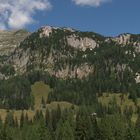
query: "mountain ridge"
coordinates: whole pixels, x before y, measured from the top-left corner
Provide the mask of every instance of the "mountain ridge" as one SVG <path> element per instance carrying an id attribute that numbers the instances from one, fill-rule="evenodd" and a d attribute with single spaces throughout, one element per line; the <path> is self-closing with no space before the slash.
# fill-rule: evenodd
<path id="1" fill-rule="evenodd" d="M 130 59 L 134 59 L 137 55 L 139 59 L 140 47 L 140 35 L 137 35 L 125 33 L 117 36 L 118 37 L 105 37 L 99 34 L 92 32 L 81 32 L 77 30 L 69 28 L 64 28 L 48 26 L 44 26 L 34 33 L 30 33 L 26 31 L 20 30 L 13 33 L 17 33 L 15 34 L 21 33 L 22 38 L 14 48 L 9 55 L 5 62 L 4 60 L 3 63 L 6 64 L 11 65 L 15 68 L 16 74 L 21 74 L 32 71 L 37 70 L 42 70 L 50 74 L 60 78 L 66 78 L 68 77 L 73 78 L 77 77 L 81 79 L 82 78 L 87 76 L 95 71 L 95 65 L 91 62 L 87 58 L 97 54 L 96 50 L 98 51 L 105 46 L 117 46 L 126 49 L 123 53 L 126 55 L 132 55 Z M 121 64 L 117 63 L 114 69 L 123 69 L 127 67 L 127 64 Z M 139 75 L 139 70 L 135 70 L 135 76 L 136 82 L 140 82 Z M 129 67 L 130 70 L 134 69 Z M 3 67 L 3 64 L 0 65 Z M 0 50 L 1 53 L 1 47 Z M 1 36 L 1 31 L 0 34 Z M 2 54 L 3 56 L 3 51 Z M 105 62 L 108 63 L 110 62 Z"/>

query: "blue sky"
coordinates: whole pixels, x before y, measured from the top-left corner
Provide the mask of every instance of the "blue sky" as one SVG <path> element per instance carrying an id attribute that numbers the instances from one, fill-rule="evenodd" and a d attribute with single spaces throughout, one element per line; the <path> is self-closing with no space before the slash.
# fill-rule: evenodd
<path id="1" fill-rule="evenodd" d="M 35 4 L 31 3 L 29 4 L 34 6 L 32 6 L 32 11 L 30 10 L 30 6 L 25 9 L 31 13 L 24 13 L 23 9 L 25 10 L 23 7 L 23 4 L 20 3 L 18 4 L 22 6 L 19 6 L 16 11 L 13 12 L 14 11 L 7 9 L 8 13 L 6 19 L 4 14 L 0 14 L 0 22 L 1 20 L 2 22 L 4 17 L 5 18 L 3 23 L 1 22 L 1 27 L 8 29 L 23 28 L 25 28 L 31 31 L 35 31 L 36 30 L 40 27 L 44 25 L 48 25 L 64 27 L 70 27 L 78 29 L 84 31 L 92 31 L 108 36 L 115 36 L 122 33 L 136 33 L 136 34 L 140 33 L 140 0 L 30 0 L 30 2 L 36 2 Z M 5 11 L 4 7 L 3 10 L 1 4 L 0 5 L 0 11 L 5 12 Z M 29 2 L 29 0 L 15 0 L 17 4 L 17 1 L 25 1 Z M 17 16 L 16 13 L 20 13 L 21 16 Z M 0 0 L 0 2 L 4 4 L 3 0 Z M 36 6 L 40 4 L 39 8 Z M 13 13 L 13 16 L 9 14 Z M 24 18 L 22 20 L 22 14 Z M 26 6 L 25 3 L 24 6 Z"/>

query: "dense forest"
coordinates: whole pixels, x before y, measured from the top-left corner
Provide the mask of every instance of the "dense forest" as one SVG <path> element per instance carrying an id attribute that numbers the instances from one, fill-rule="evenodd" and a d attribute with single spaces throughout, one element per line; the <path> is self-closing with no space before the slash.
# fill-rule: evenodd
<path id="1" fill-rule="evenodd" d="M 118 110 L 117 114 L 115 110 L 111 113 L 107 115 L 105 109 L 103 109 L 99 108 L 101 117 L 98 117 L 96 113 L 91 113 L 91 110 L 85 106 L 80 107 L 78 111 L 77 112 L 73 106 L 72 105 L 71 109 L 62 111 L 59 106 L 58 106 L 56 110 L 51 110 L 53 111 L 46 110 L 45 115 L 40 111 L 37 111 L 32 121 L 27 118 L 29 117 L 25 114 L 21 114 L 20 125 L 19 126 L 17 119 L 12 116 L 14 115 L 10 112 L 8 113 L 4 124 L 1 120 L 0 127 L 0 139 L 3 140 L 139 140 L 140 138 L 140 115 L 138 115 L 138 119 L 137 119 L 135 124 L 131 122 L 130 118 L 131 116 L 131 112 L 127 112 L 126 114 L 120 114 Z"/>

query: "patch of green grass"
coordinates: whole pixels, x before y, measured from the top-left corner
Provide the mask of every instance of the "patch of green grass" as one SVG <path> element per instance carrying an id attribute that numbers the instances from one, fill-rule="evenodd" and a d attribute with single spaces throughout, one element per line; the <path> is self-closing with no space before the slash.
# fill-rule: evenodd
<path id="1" fill-rule="evenodd" d="M 134 112 L 131 119 L 133 122 L 136 122 L 138 114 L 137 116 L 137 107 L 138 105 L 139 108 L 140 106 L 140 98 L 137 98 L 137 103 L 136 101 L 137 105 L 137 106 L 136 106 L 133 100 L 131 99 L 129 99 L 129 94 L 125 94 L 127 95 L 123 94 L 119 93 L 120 94 L 116 93 L 118 94 L 112 93 L 114 94 L 104 93 L 103 96 L 99 97 L 98 98 L 98 102 L 105 106 L 109 106 L 109 104 L 112 100 L 113 102 L 115 101 L 119 107 L 120 107 L 122 112 L 127 108 L 132 108 L 133 112 Z"/>
<path id="2" fill-rule="evenodd" d="M 130 108 L 128 107 L 132 107 L 132 108 L 134 112 L 136 111 L 136 107 L 134 103 L 131 99 L 128 98 L 128 95 L 125 95 L 120 93 L 114 94 L 116 93 L 112 94 L 110 94 L 104 93 L 106 94 L 102 94 L 104 95 L 98 98 L 98 100 L 99 102 L 106 106 L 108 106 L 111 101 L 115 101 L 116 102 L 119 107 L 120 105 L 122 112 L 126 107 Z M 139 106 L 140 104 L 140 99 L 139 101 Z"/>
<path id="3" fill-rule="evenodd" d="M 140 108 L 140 98 L 138 98 L 137 100 L 137 104 Z"/>
<path id="4" fill-rule="evenodd" d="M 136 123 L 138 116 L 138 114 L 133 114 L 131 120 L 132 122 Z"/>
<path id="5" fill-rule="evenodd" d="M 103 96 L 98 97 L 98 101 L 103 104 L 103 105 L 108 106 L 108 105 L 111 101 L 115 100 L 118 105 L 122 104 L 121 103 L 120 96 L 122 94 L 114 94 L 104 93 Z"/>
<path id="6" fill-rule="evenodd" d="M 50 110 L 56 109 L 58 106 L 59 105 L 61 109 L 62 110 L 71 108 L 73 106 L 76 110 L 78 107 L 77 106 L 72 104 L 68 102 L 52 102 L 49 104 L 47 104 L 47 108 Z"/>
<path id="7" fill-rule="evenodd" d="M 49 92 L 51 91 L 50 87 L 42 82 L 37 82 L 33 85 L 32 86 L 31 88 L 32 90 L 31 94 L 34 96 L 34 103 L 35 101 L 34 109 L 36 110 L 41 108 L 42 97 L 46 103 L 47 101 Z"/>

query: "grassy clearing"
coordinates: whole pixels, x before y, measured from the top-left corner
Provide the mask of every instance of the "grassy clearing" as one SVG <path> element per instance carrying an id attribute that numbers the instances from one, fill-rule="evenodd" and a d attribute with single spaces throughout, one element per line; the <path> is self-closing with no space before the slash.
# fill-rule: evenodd
<path id="1" fill-rule="evenodd" d="M 59 105 L 62 110 L 70 108 L 73 106 L 71 103 L 67 102 L 52 102 L 49 104 L 47 104 L 47 108 L 50 110 L 56 109 L 58 106 Z M 76 108 L 78 107 L 74 105 L 75 109 Z"/>
<path id="2" fill-rule="evenodd" d="M 117 103 L 118 106 L 120 106 L 122 111 L 127 107 L 130 108 L 128 107 L 132 107 L 133 111 L 135 112 L 136 111 L 136 107 L 134 102 L 130 99 L 129 100 L 128 95 L 124 95 L 120 93 L 121 94 L 105 94 L 107 93 L 103 94 L 103 96 L 99 97 L 98 100 L 99 102 L 106 106 L 108 106 L 111 101 L 112 103 L 112 101 Z M 140 105 L 140 100 L 138 100 L 138 104 Z"/>
<path id="3" fill-rule="evenodd" d="M 134 123 L 137 119 L 137 113 L 136 115 L 137 110 L 137 106 L 138 106 L 139 108 L 140 106 L 140 98 L 137 99 L 137 105 L 136 107 L 135 103 L 133 102 L 134 101 L 128 98 L 129 95 L 125 95 L 120 93 L 118 94 L 112 94 L 104 93 L 103 96 L 99 97 L 98 100 L 101 104 L 105 106 L 109 106 L 110 102 L 116 102 L 119 107 L 120 107 L 122 112 L 127 108 L 132 108 L 132 109 L 134 113 L 132 116 L 132 120 Z"/>
<path id="4" fill-rule="evenodd" d="M 46 101 L 44 102 L 47 102 L 49 92 L 51 91 L 50 87 L 42 82 L 37 82 L 33 85 L 32 86 L 31 88 L 32 90 L 31 94 L 34 96 L 35 105 L 34 106 L 35 110 L 40 109 L 41 108 L 41 104 L 42 98 Z"/>
<path id="5" fill-rule="evenodd" d="M 19 121 L 22 113 L 23 112 L 25 116 L 27 114 L 29 119 L 32 120 L 35 114 L 36 110 L 42 110 L 44 115 L 47 108 L 50 110 L 56 109 L 58 106 L 59 105 L 62 110 L 68 108 L 72 107 L 72 104 L 67 102 L 51 102 L 50 104 L 46 104 L 46 108 L 42 108 L 42 96 L 47 103 L 47 101 L 49 92 L 51 91 L 50 87 L 42 82 L 37 82 L 33 85 L 32 85 L 31 89 L 32 89 L 31 93 L 34 97 L 34 102 L 35 100 L 34 106 L 34 110 L 22 110 L 24 111 L 20 110 L 12 110 L 0 109 L 0 115 L 3 122 L 5 121 L 6 116 L 8 112 L 13 112 L 14 117 Z M 77 108 L 77 106 L 73 106 L 76 108 Z"/>

